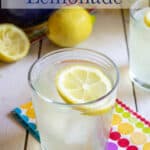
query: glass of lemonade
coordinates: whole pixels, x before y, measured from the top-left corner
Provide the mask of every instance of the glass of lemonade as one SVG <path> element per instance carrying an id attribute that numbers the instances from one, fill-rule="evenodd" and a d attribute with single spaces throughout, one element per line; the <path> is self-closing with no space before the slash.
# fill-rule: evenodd
<path id="1" fill-rule="evenodd" d="M 41 143 L 42 150 L 103 150 L 105 149 L 110 129 L 113 108 L 114 108 L 119 77 L 118 69 L 117 68 L 113 61 L 106 56 L 100 53 L 96 52 L 92 50 L 75 48 L 67 48 L 56 51 L 50 53 L 38 60 L 31 68 L 29 74 L 29 83 L 32 90 L 32 94 L 33 104 L 35 109 L 37 120 L 38 129 L 40 133 Z"/>
<path id="2" fill-rule="evenodd" d="M 137 0 L 133 5 L 131 8 L 130 26 L 129 39 L 129 43 L 130 69 L 130 76 L 133 81 L 142 87 L 147 88 L 145 89 L 150 89 L 150 1 L 148 0 Z"/>

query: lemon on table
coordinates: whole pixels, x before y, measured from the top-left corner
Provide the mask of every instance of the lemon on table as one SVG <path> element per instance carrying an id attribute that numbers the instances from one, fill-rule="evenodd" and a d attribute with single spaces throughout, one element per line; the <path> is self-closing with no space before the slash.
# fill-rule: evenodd
<path id="1" fill-rule="evenodd" d="M 56 85 L 58 92 L 65 102 L 71 104 L 80 104 L 96 100 L 103 96 L 111 90 L 112 86 L 111 82 L 105 74 L 97 67 L 95 67 L 91 65 L 79 65 L 76 64 L 66 67 L 59 71 L 56 77 Z M 77 106 L 77 109 L 81 110 L 84 114 L 91 115 L 97 115 L 102 114 L 106 112 L 111 109 L 114 104 L 114 100 L 107 99 L 97 102 L 95 102 L 89 105 L 81 105 Z"/>
<path id="2" fill-rule="evenodd" d="M 77 6 L 67 6 L 69 7 L 64 7 L 57 11 L 53 13 L 50 17 L 48 21 L 48 31 L 47 35 L 49 39 L 57 45 L 64 47 L 71 47 L 76 45 L 88 38 L 92 31 L 93 25 L 93 16 L 90 15 L 84 8 Z"/>
<path id="3" fill-rule="evenodd" d="M 144 21 L 147 26 L 150 27 L 150 11 L 149 11 L 145 14 L 144 19 Z"/>
<path id="4" fill-rule="evenodd" d="M 12 24 L 1 24 L 0 27 L 0 61 L 9 62 L 13 62 L 18 60 L 22 58 L 27 55 L 28 52 L 30 47 L 30 43 L 27 36 L 26 35 L 23 31 L 14 25 Z"/>

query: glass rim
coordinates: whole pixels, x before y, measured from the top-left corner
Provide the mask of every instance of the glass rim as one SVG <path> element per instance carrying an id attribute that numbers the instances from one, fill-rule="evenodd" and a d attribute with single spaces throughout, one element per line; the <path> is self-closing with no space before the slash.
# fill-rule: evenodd
<path id="1" fill-rule="evenodd" d="M 64 48 L 50 52 L 43 56 L 39 59 L 34 62 L 30 68 L 28 74 L 28 82 L 29 86 L 34 93 L 38 96 L 42 98 L 44 100 L 50 103 L 58 105 L 67 106 L 74 107 L 72 106 L 77 106 L 88 105 L 96 103 L 100 101 L 101 101 L 107 97 L 117 88 L 119 81 L 120 76 L 119 71 L 117 66 L 112 59 L 107 56 L 104 54 L 100 52 L 95 51 L 95 50 L 83 48 Z M 58 53 L 60 53 L 66 51 L 66 50 L 69 51 L 84 50 L 85 52 L 85 50 L 89 52 L 94 53 L 98 55 L 100 55 L 107 59 L 112 65 L 114 67 L 116 75 L 116 79 L 115 82 L 110 91 L 109 90 L 106 94 L 99 98 L 95 100 L 83 103 L 71 104 L 70 104 L 59 102 L 56 101 L 51 98 L 49 98 L 40 93 L 35 87 L 32 82 L 31 75 L 32 77 L 33 70 L 35 67 L 37 65 L 42 61 L 46 59 L 46 58 Z"/>
<path id="2" fill-rule="evenodd" d="M 135 1 L 132 5 L 130 9 L 130 15 L 136 22 L 137 20 L 134 16 L 134 12 L 133 11 L 137 8 L 133 8 L 136 4 L 136 3 L 140 1 L 141 0 L 136 0 L 138 1 Z"/>
<path id="3" fill-rule="evenodd" d="M 130 11 L 130 15 L 135 21 L 139 21 L 135 18 L 134 14 L 134 10 L 137 10 L 135 9 L 140 10 L 137 8 L 135 8 L 133 7 L 141 1 L 143 0 L 136 0 L 131 6 Z"/>

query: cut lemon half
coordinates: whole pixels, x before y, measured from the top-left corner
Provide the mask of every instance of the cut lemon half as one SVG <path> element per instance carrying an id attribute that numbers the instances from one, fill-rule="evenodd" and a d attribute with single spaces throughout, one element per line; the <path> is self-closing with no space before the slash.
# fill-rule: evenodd
<path id="1" fill-rule="evenodd" d="M 88 115 L 97 115 L 102 114 L 106 112 L 111 109 L 114 104 L 114 100 L 106 99 L 95 102 L 88 104 L 84 104 L 85 103 L 97 100 L 103 96 L 111 90 L 112 86 L 111 82 L 106 75 L 102 72 L 100 68 L 90 65 L 72 65 L 67 67 L 66 67 L 59 71 L 56 77 L 56 85 L 58 92 L 65 102 L 71 104 L 82 104 L 84 105 L 80 105 L 76 106 L 76 110 L 77 109 Z"/>
<path id="2" fill-rule="evenodd" d="M 30 47 L 30 43 L 28 38 L 24 32 L 19 28 L 12 24 L 1 24 L 0 27 L 0 60 L 6 62 L 13 62 L 18 60 L 22 58 L 27 55 L 28 52 Z"/>
<path id="3" fill-rule="evenodd" d="M 144 19 L 144 21 L 147 26 L 150 27 L 150 11 L 149 11 L 145 14 Z"/>

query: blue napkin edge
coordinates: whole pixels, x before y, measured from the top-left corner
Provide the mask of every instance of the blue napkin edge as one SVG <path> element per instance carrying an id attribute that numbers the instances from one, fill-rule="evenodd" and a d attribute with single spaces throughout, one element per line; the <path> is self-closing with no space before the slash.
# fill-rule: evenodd
<path id="1" fill-rule="evenodd" d="M 31 123 L 28 123 L 28 118 L 20 113 L 21 111 L 21 109 L 20 108 L 16 108 L 11 112 L 13 116 L 16 120 L 16 121 L 20 123 L 20 125 L 22 125 L 26 130 L 30 132 L 33 137 L 39 142 L 40 142 L 40 137 L 38 131 L 37 132 L 35 128 L 37 127 L 33 127 L 35 126 Z"/>

